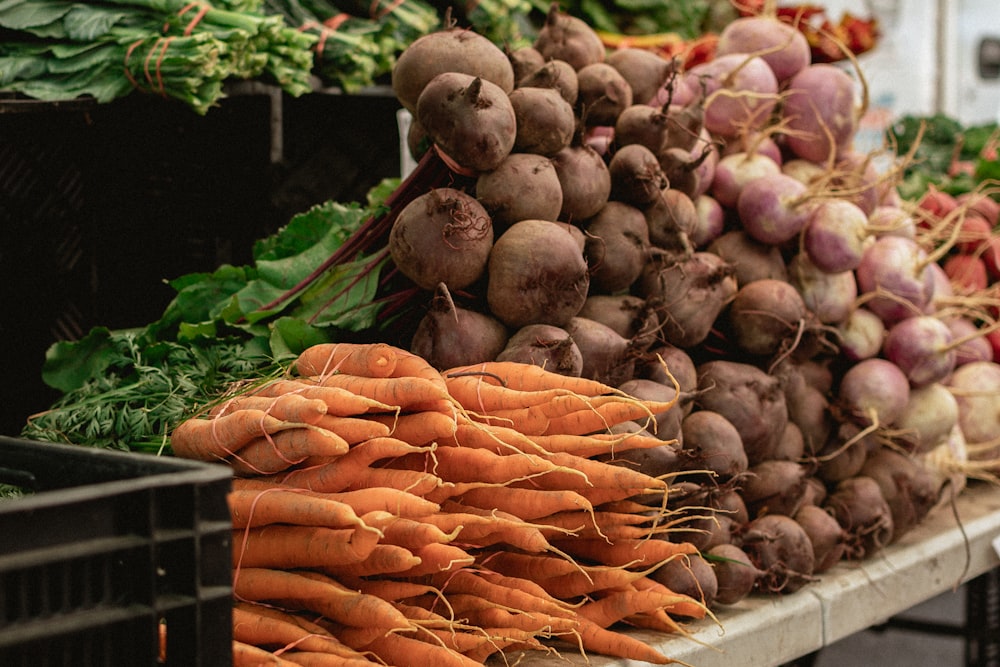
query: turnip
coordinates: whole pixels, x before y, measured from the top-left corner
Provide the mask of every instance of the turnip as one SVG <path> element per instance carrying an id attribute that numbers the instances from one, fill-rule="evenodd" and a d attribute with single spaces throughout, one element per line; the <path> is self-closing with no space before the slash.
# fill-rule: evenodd
<path id="1" fill-rule="evenodd" d="M 612 186 L 610 173 L 606 161 L 592 148 L 585 145 L 571 145 L 555 154 L 552 158 L 563 192 L 563 200 L 559 218 L 561 222 L 580 223 L 595 215 L 609 200 Z"/>
<path id="2" fill-rule="evenodd" d="M 585 254 L 591 274 L 590 283 L 590 292 L 608 294 L 626 290 L 637 280 L 646 262 L 650 245 L 649 232 L 644 215 L 638 208 L 622 202 L 613 200 L 607 202 L 595 215 L 583 224 L 586 233 Z"/>
<path id="3" fill-rule="evenodd" d="M 683 192 L 672 188 L 668 188 L 658 193 L 652 202 L 642 209 L 648 226 L 649 241 L 657 247 L 668 251 L 680 253 L 691 253 L 693 249 L 688 232 L 696 227 L 698 214 L 692 199 Z"/>
<path id="4" fill-rule="evenodd" d="M 577 103 L 577 114 L 586 127 L 607 126 L 614 126 L 618 117 L 624 109 L 633 104 L 633 92 L 627 81 L 617 69 L 604 62 L 595 62 L 576 70 L 579 89 Z"/>
<path id="5" fill-rule="evenodd" d="M 605 61 L 616 69 L 629 84 L 632 90 L 634 102 L 645 104 L 652 100 L 660 88 L 665 85 L 675 72 L 675 67 L 673 62 L 650 50 L 632 47 L 621 47 L 607 54 Z"/>
<path id="6" fill-rule="evenodd" d="M 751 237 L 765 244 L 780 245 L 798 236 L 810 219 L 812 207 L 808 201 L 807 186 L 790 176 L 780 173 L 754 179 L 744 184 L 737 199 L 736 208 L 743 228 Z"/>
<path id="7" fill-rule="evenodd" d="M 710 61 L 696 65 L 687 71 L 686 77 L 695 79 L 705 87 L 704 116 L 705 127 L 716 136 L 732 137 L 764 126 L 768 120 L 777 103 L 778 83 L 773 71 L 762 58 L 747 53 L 729 53 L 724 55 L 718 55 Z"/>
<path id="8" fill-rule="evenodd" d="M 959 412 L 959 425 L 970 448 L 970 458 L 981 459 L 1000 458 L 1000 400 L 1000 364 L 994 362 L 980 361 L 968 363 L 958 367 L 946 383 L 958 402 Z"/>
<path id="9" fill-rule="evenodd" d="M 856 301 L 858 294 L 856 279 L 852 271 L 828 272 L 818 268 L 805 253 L 800 252 L 791 258 L 788 263 L 789 282 L 797 289 L 809 311 L 823 324 L 836 325 L 846 320 L 856 309 Z"/>
<path id="10" fill-rule="evenodd" d="M 938 500 L 940 493 L 939 481 L 937 475 L 933 473 L 917 458 L 886 447 L 881 447 L 869 456 L 860 474 L 875 479 L 891 512 L 893 527 L 892 541 L 896 541 L 924 519 Z"/>
<path id="11" fill-rule="evenodd" d="M 642 274 L 636 282 L 636 293 L 640 296 L 655 300 L 662 330 L 663 340 L 679 347 L 688 348 L 703 342 L 707 337 L 718 316 L 735 294 L 737 287 L 730 266 L 719 256 L 709 252 L 695 252 L 690 255 L 679 257 L 663 253 L 653 253 L 649 261 L 644 264 Z"/>
<path id="12" fill-rule="evenodd" d="M 445 284 L 441 283 L 435 291 L 427 312 L 419 322 L 411 338 L 410 350 L 426 360 L 437 369 L 445 369 L 493 360 L 503 349 L 508 342 L 509 334 L 505 326 L 489 314 L 457 306 Z"/>
<path id="13" fill-rule="evenodd" d="M 845 199 L 831 199 L 819 203 L 813 210 L 802 232 L 802 247 L 814 265 L 821 270 L 833 273 L 854 270 L 859 265 L 869 237 L 867 216 L 861 208 Z"/>
<path id="14" fill-rule="evenodd" d="M 838 324 L 839 345 L 840 351 L 844 358 L 850 361 L 857 361 L 877 356 L 881 351 L 886 331 L 886 326 L 880 317 L 865 307 L 858 307 L 851 311 L 847 318 Z"/>
<path id="15" fill-rule="evenodd" d="M 475 183 L 475 196 L 490 216 L 494 226 L 494 232 L 497 237 L 515 222 L 527 219 L 556 220 L 562 205 L 562 188 L 551 160 L 542 156 L 529 153 L 511 153 L 494 170 L 480 174 Z"/>
<path id="16" fill-rule="evenodd" d="M 916 237 L 916 223 L 914 217 L 905 210 L 897 206 L 879 205 L 868 215 L 868 230 L 877 237 L 889 235 L 901 236 L 912 239 Z"/>
<path id="17" fill-rule="evenodd" d="M 800 158 L 793 158 L 789 159 L 784 159 L 781 164 L 782 173 L 791 176 L 797 180 L 808 186 L 812 186 L 828 182 L 827 169 L 823 164 Z"/>
<path id="18" fill-rule="evenodd" d="M 577 71 L 590 64 L 604 61 L 606 53 L 603 43 L 593 28 L 585 21 L 560 10 L 558 3 L 552 2 L 545 20 L 536 35 L 533 45 L 543 56 L 546 60 L 557 59 L 566 61 Z"/>
<path id="19" fill-rule="evenodd" d="M 488 280 L 486 296 L 490 311 L 510 328 L 517 329 L 526 325 L 540 323 L 563 327 L 579 310 L 585 301 L 589 287 L 589 273 L 580 242 L 565 224 L 544 220 L 529 219 L 515 223 L 498 237 L 489 255 L 487 267 Z"/>
<path id="20" fill-rule="evenodd" d="M 797 343 L 797 339 L 806 327 L 814 326 L 811 316 L 801 296 L 794 286 L 785 281 L 772 279 L 761 279 L 741 285 L 729 306 L 728 320 L 735 345 L 741 350 L 752 355 L 774 355 L 780 351 L 793 349 Z"/>
<path id="21" fill-rule="evenodd" d="M 485 79 L 462 73 L 451 71 L 437 75 L 426 84 L 417 100 L 415 116 L 435 145 L 460 167 L 476 172 L 489 171 L 496 168 L 513 149 L 517 131 L 515 113 L 507 91 Z"/>
<path id="22" fill-rule="evenodd" d="M 788 280 L 787 265 L 779 247 L 758 242 L 741 229 L 733 229 L 722 234 L 709 244 L 707 251 L 716 254 L 722 258 L 732 267 L 737 283 L 741 286 L 757 280 L 765 279 Z"/>
<path id="23" fill-rule="evenodd" d="M 753 564 L 761 573 L 757 580 L 757 589 L 767 593 L 793 593 L 812 580 L 815 566 L 815 556 L 810 538 L 803 527 L 789 516 L 778 514 L 766 514 L 753 520 L 746 526 L 741 545 Z"/>
<path id="24" fill-rule="evenodd" d="M 635 360 L 638 354 L 637 347 L 642 344 L 623 337 L 609 327 L 599 322 L 574 315 L 565 323 L 564 327 L 580 350 L 583 362 L 581 377 L 592 379 L 614 386 L 634 377 Z"/>
<path id="25" fill-rule="evenodd" d="M 891 510 L 877 482 L 870 477 L 859 475 L 840 481 L 832 490 L 823 505 L 836 519 L 848 536 L 844 556 L 851 560 L 861 560 L 879 551 L 892 541 L 894 529 Z"/>
<path id="26" fill-rule="evenodd" d="M 572 106 L 554 88 L 526 87 L 517 88 L 508 95 L 515 114 L 516 128 L 514 150 L 551 157 L 571 144 L 576 128 L 576 117 Z"/>
<path id="27" fill-rule="evenodd" d="M 745 53 L 759 55 L 770 67 L 779 83 L 785 82 L 811 63 L 811 50 L 805 35 L 795 27 L 778 19 L 774 16 L 760 14 L 760 15 L 740 17 L 728 23 L 718 35 L 717 54 Z"/>
<path id="28" fill-rule="evenodd" d="M 909 450 L 916 453 L 926 453 L 943 442 L 958 422 L 959 412 L 959 405 L 957 400 L 944 384 L 935 382 L 919 387 L 911 389 L 908 404 L 894 425 L 898 440 Z"/>
<path id="29" fill-rule="evenodd" d="M 975 361 L 994 361 L 993 349 L 988 339 L 971 318 L 964 316 L 947 317 L 944 321 L 951 333 L 952 343 L 955 350 L 955 365 L 958 366 Z"/>
<path id="30" fill-rule="evenodd" d="M 721 605 L 733 605 L 747 597 L 753 590 L 760 573 L 744 550 L 734 544 L 718 544 L 707 551 L 707 559 L 715 571 L 717 587 L 715 602 Z"/>
<path id="31" fill-rule="evenodd" d="M 839 386 L 837 396 L 838 403 L 845 416 L 861 426 L 878 425 L 883 427 L 892 425 L 904 411 L 909 399 L 909 381 L 905 373 L 892 362 L 882 358 L 871 358 L 862 360 L 853 365 L 844 373 Z"/>
<path id="32" fill-rule="evenodd" d="M 883 344 L 883 356 L 900 368 L 909 380 L 911 387 L 918 387 L 943 380 L 952 373 L 956 364 L 956 354 L 951 331 L 943 321 L 936 317 L 928 315 L 919 315 L 904 319 L 894 324 L 889 328 Z"/>
<path id="33" fill-rule="evenodd" d="M 856 270 L 856 275 L 859 291 L 866 299 L 866 306 L 876 314 L 887 324 L 924 312 L 932 302 L 935 285 L 935 275 L 929 267 L 930 262 L 925 251 L 912 239 L 896 236 L 886 236 L 877 239 L 866 247 Z"/>
<path id="34" fill-rule="evenodd" d="M 530 324 L 520 328 L 510 336 L 505 346 L 496 356 L 496 361 L 509 361 L 537 365 L 553 372 L 572 377 L 580 377 L 583 367 L 582 352 L 565 329 L 548 324 Z"/>
<path id="35" fill-rule="evenodd" d="M 579 84 L 576 71 L 570 64 L 563 60 L 557 59 L 548 59 L 544 65 L 517 81 L 517 87 L 535 87 L 555 89 L 571 107 L 575 105 L 579 94 Z"/>
<path id="36" fill-rule="evenodd" d="M 689 242 L 697 249 L 703 249 L 711 243 L 723 233 L 725 226 L 725 214 L 721 205 L 711 195 L 703 194 L 696 197 L 694 201 L 696 213 L 696 223 L 688 232 Z"/>
<path id="37" fill-rule="evenodd" d="M 684 435 L 683 451 L 690 456 L 688 466 L 694 469 L 711 471 L 720 478 L 724 480 L 744 473 L 748 467 L 748 462 L 740 435 L 735 426 L 719 413 L 709 410 L 695 410 L 686 416 L 681 423 L 681 429 Z"/>
<path id="38" fill-rule="evenodd" d="M 390 231 L 388 246 L 392 259 L 399 271 L 423 289 L 433 290 L 442 282 L 452 291 L 464 289 L 478 280 L 484 273 L 493 246 L 494 234 L 490 217 L 482 205 L 472 196 L 454 188 L 436 188 L 416 197 L 401 210 Z"/>
<path id="39" fill-rule="evenodd" d="M 769 157 L 762 153 L 750 152 L 737 152 L 720 157 L 715 168 L 715 176 L 712 182 L 710 191 L 713 197 L 724 207 L 735 209 L 737 205 L 740 192 L 747 183 L 762 177 L 774 177 L 781 173 L 781 167 Z"/>
<path id="40" fill-rule="evenodd" d="M 479 77 L 497 86 L 506 94 L 514 88 L 514 70 L 509 58 L 497 45 L 481 34 L 474 31 L 456 27 L 451 27 L 424 35 L 411 42 L 398 56 L 391 72 L 391 84 L 394 93 L 401 105 L 415 116 L 419 97 L 425 86 L 438 75 L 446 72 L 466 74 L 474 78 Z"/>
<path id="41" fill-rule="evenodd" d="M 814 573 L 818 574 L 826 571 L 838 563 L 844 556 L 846 549 L 848 536 L 834 516 L 826 510 L 814 504 L 804 504 L 795 513 L 792 518 L 804 528 L 812 544 L 815 560 Z"/>
<path id="42" fill-rule="evenodd" d="M 753 365 L 735 361 L 720 359 L 706 362 L 698 366 L 698 395 L 697 402 L 700 407 L 720 413 L 736 427 L 741 436 L 748 459 L 751 465 L 770 459 L 782 436 L 788 419 L 788 414 L 784 396 L 779 380 Z"/>
<path id="43" fill-rule="evenodd" d="M 656 155 L 646 147 L 640 144 L 624 145 L 612 155 L 608 163 L 608 167 L 612 183 L 611 198 L 640 208 L 652 204 L 669 184 L 661 168 Z"/>
<path id="44" fill-rule="evenodd" d="M 786 142 L 789 148 L 796 156 L 821 164 L 849 146 L 855 135 L 858 122 L 858 111 L 855 101 L 855 82 L 848 73 L 834 65 L 816 62 L 805 67 L 789 79 L 781 113 L 786 133 Z"/>

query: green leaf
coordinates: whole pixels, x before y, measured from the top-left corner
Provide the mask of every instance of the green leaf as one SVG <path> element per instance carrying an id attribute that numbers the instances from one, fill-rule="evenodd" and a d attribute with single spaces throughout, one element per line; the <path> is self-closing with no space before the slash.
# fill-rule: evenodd
<path id="1" fill-rule="evenodd" d="M 83 42 L 91 42 L 108 34 L 112 27 L 126 17 L 126 13 L 119 11 L 113 11 L 100 6 L 77 4 L 64 16 L 64 23 L 68 38 Z"/>
<path id="2" fill-rule="evenodd" d="M 173 327 L 182 322 L 197 323 L 213 319 L 229 300 L 235 294 L 247 284 L 248 270 L 224 264 L 211 274 L 201 273 L 190 274 L 174 280 L 169 283 L 178 292 L 166 309 L 163 316 L 157 326 L 157 330 Z"/>
<path id="3" fill-rule="evenodd" d="M 75 342 L 65 341 L 57 342 L 48 348 L 42 371 L 42 379 L 48 385 L 63 392 L 70 392 L 83 386 L 85 382 L 106 370 L 118 355 L 111 341 L 111 331 L 105 327 L 95 327 L 86 336 Z"/>
<path id="4" fill-rule="evenodd" d="M 217 327 L 215 321 L 206 321 L 197 323 L 181 322 L 178 328 L 177 337 L 177 341 L 189 341 L 196 340 L 200 338 L 214 338 L 217 334 Z"/>
<path id="5" fill-rule="evenodd" d="M 31 31 L 35 28 L 51 25 L 59 21 L 74 7 L 71 3 L 60 0 L 37 0 L 26 2 L 22 0 L 0 3 L 0 26 L 13 30 Z"/>
<path id="6" fill-rule="evenodd" d="M 313 345 L 332 341 L 334 337 L 330 333 L 328 328 L 322 328 L 311 325 L 300 319 L 287 317 L 281 317 L 272 323 L 271 330 L 270 347 L 276 361 L 280 362 L 284 360 L 294 358 L 307 348 Z"/>

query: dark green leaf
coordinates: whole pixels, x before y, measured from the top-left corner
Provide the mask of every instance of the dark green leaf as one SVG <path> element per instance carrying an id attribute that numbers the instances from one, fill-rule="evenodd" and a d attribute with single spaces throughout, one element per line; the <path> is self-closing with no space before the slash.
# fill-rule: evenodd
<path id="1" fill-rule="evenodd" d="M 108 367 L 117 354 L 112 344 L 110 330 L 104 327 L 95 327 L 86 336 L 75 342 L 63 341 L 55 343 L 47 350 L 42 372 L 42 380 L 48 385 L 63 392 L 69 392 L 77 389 L 92 377 L 101 373 Z"/>

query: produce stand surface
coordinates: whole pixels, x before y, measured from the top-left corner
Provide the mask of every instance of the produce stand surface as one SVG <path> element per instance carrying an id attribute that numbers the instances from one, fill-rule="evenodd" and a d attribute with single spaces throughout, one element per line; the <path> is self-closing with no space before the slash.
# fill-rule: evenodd
<path id="1" fill-rule="evenodd" d="M 846 561 L 819 575 L 818 579 L 792 594 L 768 596 L 757 593 L 732 606 L 718 608 L 715 613 L 718 623 L 709 619 L 689 623 L 690 638 L 639 631 L 633 633 L 669 657 L 696 667 L 764 667 L 781 665 L 811 653 L 862 630 L 885 622 L 895 615 L 973 579 L 1000 566 L 1000 488 L 976 482 L 959 494 L 954 507 L 942 503 L 924 521 L 883 552 L 861 561 Z M 647 664 L 595 655 L 585 659 L 560 646 L 561 655 L 572 664 L 600 667 Z M 507 656 L 508 661 L 527 667 L 555 664 L 558 660 L 536 651 Z"/>

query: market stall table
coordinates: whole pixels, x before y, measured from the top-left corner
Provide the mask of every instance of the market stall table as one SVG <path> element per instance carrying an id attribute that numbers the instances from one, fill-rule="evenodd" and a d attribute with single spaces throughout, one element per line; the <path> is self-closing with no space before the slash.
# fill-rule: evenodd
<path id="1" fill-rule="evenodd" d="M 755 594 L 736 604 L 715 610 L 717 622 L 707 619 L 688 624 L 690 638 L 634 630 L 635 634 L 670 658 L 697 667 L 766 667 L 784 664 L 811 653 L 862 630 L 884 623 L 891 617 L 969 581 L 1000 566 L 1000 487 L 976 482 L 960 493 L 955 504 L 940 504 L 923 522 L 881 553 L 859 562 L 842 562 L 793 594 L 771 596 Z M 647 664 L 592 655 L 587 660 L 561 645 L 559 651 L 569 663 L 599 667 Z M 523 667 L 539 667 L 553 664 L 553 658 L 538 651 L 506 658 Z"/>

